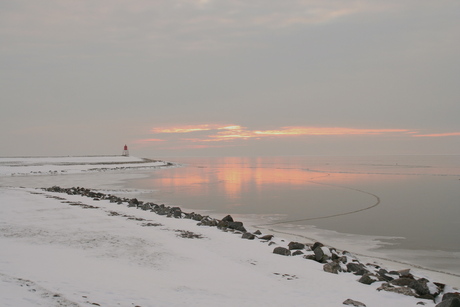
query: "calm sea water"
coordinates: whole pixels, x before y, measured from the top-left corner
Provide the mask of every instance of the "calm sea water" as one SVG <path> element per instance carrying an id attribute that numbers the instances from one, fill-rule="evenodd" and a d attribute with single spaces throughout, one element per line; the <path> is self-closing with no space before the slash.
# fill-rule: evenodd
<path id="1" fill-rule="evenodd" d="M 127 188 L 154 190 L 149 194 L 143 194 L 142 198 L 193 210 L 208 210 L 210 215 L 218 218 L 228 214 L 256 216 L 259 224 L 268 227 L 295 227 L 303 229 L 313 226 L 317 229 L 332 230 L 340 233 L 373 236 L 385 236 L 393 244 L 385 247 L 387 252 L 392 249 L 402 254 L 413 251 L 407 262 L 417 254 L 421 265 L 443 270 L 452 270 L 460 274 L 460 156 L 450 156 L 312 157 L 183 158 L 167 159 L 184 165 L 180 167 L 149 172 L 144 178 L 127 180 L 123 185 Z"/>

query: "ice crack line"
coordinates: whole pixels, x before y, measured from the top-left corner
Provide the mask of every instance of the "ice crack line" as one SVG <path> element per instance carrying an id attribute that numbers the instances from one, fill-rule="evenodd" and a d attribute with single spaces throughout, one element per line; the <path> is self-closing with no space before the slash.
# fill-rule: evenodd
<path id="1" fill-rule="evenodd" d="M 356 191 L 362 193 L 373 196 L 374 197 L 376 201 L 373 205 L 360 209 L 347 212 L 329 215 L 325 216 L 305 218 L 293 220 L 280 221 L 261 225 L 259 226 L 265 226 L 281 224 L 288 223 L 293 223 L 297 222 L 315 220 L 324 219 L 342 216 L 353 214 L 367 210 L 371 209 L 379 205 L 381 201 L 379 196 L 369 192 L 353 188 L 342 186 L 337 185 L 329 184 L 313 181 L 307 181 L 309 182 L 320 185 L 324 185 L 342 188 L 345 189 Z"/>

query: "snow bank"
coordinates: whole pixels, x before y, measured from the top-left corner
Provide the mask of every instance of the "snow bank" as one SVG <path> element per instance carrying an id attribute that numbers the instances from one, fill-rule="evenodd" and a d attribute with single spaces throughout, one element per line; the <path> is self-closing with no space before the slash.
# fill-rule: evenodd
<path id="1" fill-rule="evenodd" d="M 197 226 L 195 221 L 169 218 L 104 200 L 95 200 L 77 195 L 70 195 L 27 188 L 1 188 L 0 193 L 0 246 L 0 306 L 174 306 L 279 306 L 339 306 L 347 299 L 359 300 L 369 306 L 414 306 L 421 300 L 383 291 L 376 291 L 377 285 L 365 285 L 357 282 L 358 276 L 351 274 L 332 274 L 324 272 L 321 264 L 301 258 L 276 255 L 272 253 L 274 247 L 260 241 L 245 240 L 234 234 L 220 231 L 212 227 Z M 181 236 L 183 232 L 199 234 L 201 239 L 192 239 Z M 434 306 L 433 302 L 424 300 L 425 306 Z M 282 243 L 283 238 L 277 238 L 277 242 Z"/>
<path id="2" fill-rule="evenodd" d="M 135 157 L 117 156 L 87 156 L 85 157 L 22 157 L 0 158 L 0 176 L 17 176 L 40 175 L 73 174 L 87 172 L 123 170 L 130 169 L 152 168 L 165 166 L 169 163 L 162 161 L 157 161 Z"/>

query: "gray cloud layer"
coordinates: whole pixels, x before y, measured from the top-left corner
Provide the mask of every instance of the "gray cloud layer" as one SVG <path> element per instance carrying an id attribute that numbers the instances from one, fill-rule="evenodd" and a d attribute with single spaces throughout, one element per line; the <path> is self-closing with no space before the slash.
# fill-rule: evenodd
<path id="1" fill-rule="evenodd" d="M 458 132 L 460 61 L 460 3 L 453 1 L 217 1 L 1 1 L 0 6 L 0 94 L 2 106 L 0 140 L 3 155 L 64 154 L 89 154 L 110 153 L 112 149 L 137 140 L 156 137 L 149 132 L 155 126 L 195 124 L 235 124 L 259 131 L 289 126 L 346 127 L 368 129 L 408 129 L 427 134 Z M 371 153 L 379 146 L 389 153 L 459 153 L 458 135 L 442 139 L 419 139 L 416 143 L 381 139 L 377 147 L 372 140 L 348 139 L 345 154 L 353 153 L 355 147 Z M 342 139 L 314 140 L 320 150 L 311 150 L 312 140 L 283 144 L 285 154 L 340 153 Z M 287 141 L 272 141 L 225 144 L 224 150 L 214 149 L 213 154 L 240 154 L 266 152 Z M 163 142 L 137 150 L 144 154 L 181 154 Z"/>

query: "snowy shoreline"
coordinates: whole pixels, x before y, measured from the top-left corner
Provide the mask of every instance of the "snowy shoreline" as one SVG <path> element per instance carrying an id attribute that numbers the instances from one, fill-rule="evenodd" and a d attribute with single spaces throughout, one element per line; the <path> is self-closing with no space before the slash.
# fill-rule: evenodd
<path id="1" fill-rule="evenodd" d="M 41 175 L 74 174 L 88 172 L 96 172 L 126 170 L 155 168 L 173 166 L 172 163 L 159 160 L 154 160 L 134 157 L 118 156 L 85 156 L 83 157 L 18 157 L 0 158 L 0 176 L 18 176 Z"/>
<path id="2" fill-rule="evenodd" d="M 238 304 L 242 306 L 275 305 L 303 306 L 306 299 L 313 305 L 328 306 L 339 306 L 348 299 L 359 301 L 369 306 L 414 306 L 422 301 L 426 306 L 434 306 L 441 300 L 442 295 L 437 296 L 436 302 L 384 291 L 376 291 L 387 281 L 376 281 L 367 286 L 357 281 L 363 276 L 342 272 L 333 274 L 322 271 L 325 264 L 300 257 L 287 257 L 273 254 L 274 247 L 286 248 L 289 242 L 275 234 L 273 245 L 257 240 L 241 240 L 241 234 L 236 236 L 208 226 L 197 226 L 197 221 L 171 218 L 155 214 L 147 210 L 138 210 L 139 204 L 131 207 L 116 204 L 106 199 L 99 199 L 40 190 L 31 188 L 0 187 L 1 209 L 1 233 L 0 290 L 2 294 L 2 306 L 37 306 L 41 304 L 56 306 L 166 306 L 182 306 L 186 301 L 189 306 L 217 304 L 227 306 Z M 75 164 L 72 171 L 76 173 L 86 172 L 91 165 L 82 167 Z M 0 157 L 0 175 L 8 174 L 7 167 Z M 443 292 L 458 292 L 447 285 Z M 41 167 L 42 174 L 47 174 L 46 167 Z M 159 163 L 147 167 L 162 167 Z M 102 161 L 91 161 L 96 164 Z"/>

